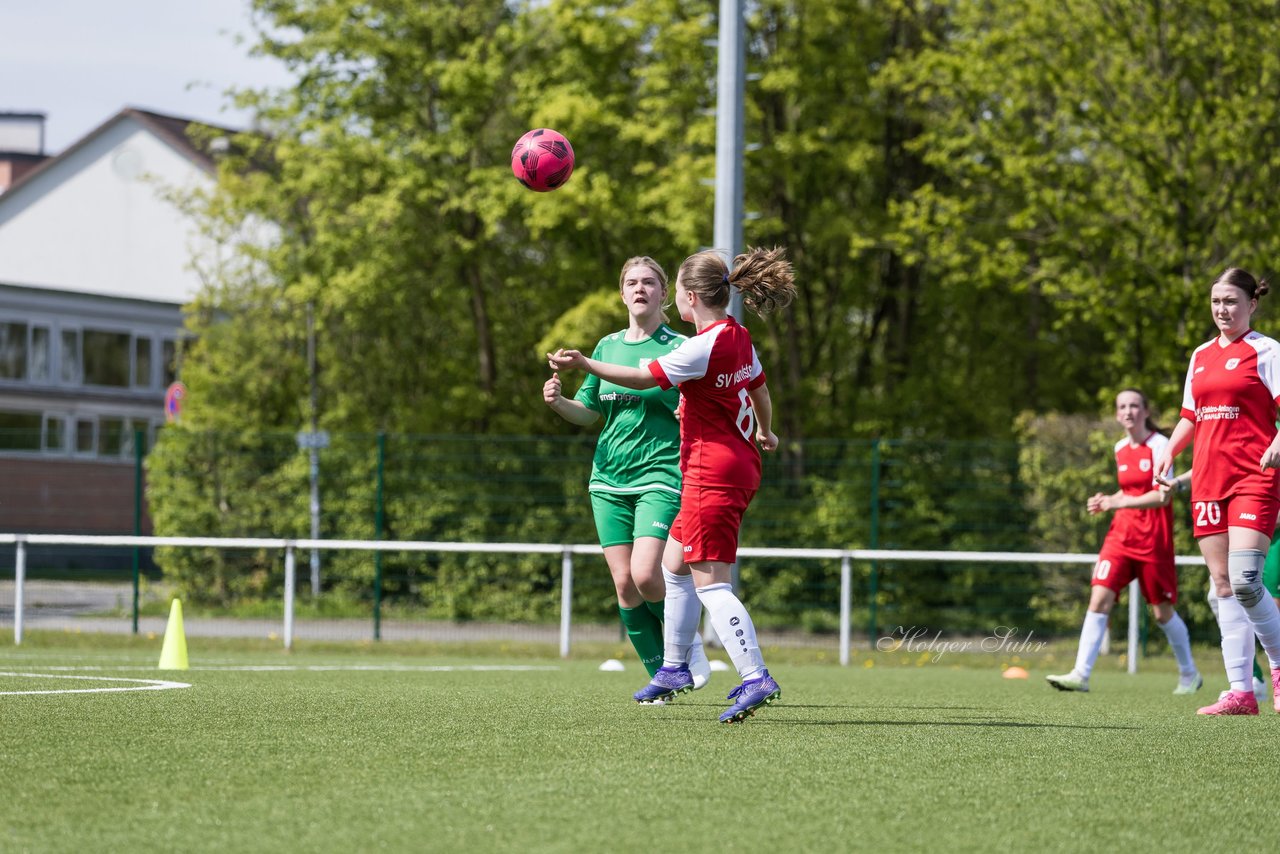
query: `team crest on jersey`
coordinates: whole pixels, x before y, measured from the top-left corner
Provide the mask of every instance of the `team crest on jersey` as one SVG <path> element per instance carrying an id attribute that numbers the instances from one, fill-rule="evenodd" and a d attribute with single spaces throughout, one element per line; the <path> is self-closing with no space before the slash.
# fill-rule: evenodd
<path id="1" fill-rule="evenodd" d="M 1143 459 L 1139 461 L 1139 467 L 1142 472 L 1147 472 L 1151 470 L 1152 464 L 1149 459 Z"/>
<path id="2" fill-rule="evenodd" d="M 1226 370 L 1233 370 L 1238 366 L 1240 362 L 1240 358 L 1232 358 L 1227 361 L 1224 366 Z"/>

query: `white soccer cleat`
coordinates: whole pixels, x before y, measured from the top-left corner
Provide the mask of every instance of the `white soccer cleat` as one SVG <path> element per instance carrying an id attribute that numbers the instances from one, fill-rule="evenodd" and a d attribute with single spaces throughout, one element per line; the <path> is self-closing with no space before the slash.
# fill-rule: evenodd
<path id="1" fill-rule="evenodd" d="M 693 686 L 694 690 L 700 689 L 708 683 L 711 672 L 711 666 L 706 654 L 704 645 L 700 634 L 695 634 L 695 639 L 690 651 L 689 669 L 693 677 Z"/>
<path id="2" fill-rule="evenodd" d="M 1181 675 L 1175 688 L 1172 694 L 1179 695 L 1187 695 L 1192 694 L 1199 690 L 1203 685 L 1203 677 L 1197 672 L 1187 675 Z"/>
<path id="3" fill-rule="evenodd" d="M 1089 682 L 1087 678 L 1081 677 L 1073 671 L 1069 673 L 1058 675 L 1050 675 L 1045 678 L 1048 684 L 1061 691 L 1089 692 Z"/>

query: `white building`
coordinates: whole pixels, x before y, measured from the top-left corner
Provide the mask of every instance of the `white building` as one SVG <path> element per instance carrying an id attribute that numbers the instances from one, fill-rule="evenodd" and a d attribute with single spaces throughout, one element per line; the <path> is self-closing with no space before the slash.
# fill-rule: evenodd
<path id="1" fill-rule="evenodd" d="M 210 152 L 218 141 L 188 137 L 192 122 L 128 107 L 54 158 L 43 154 L 43 114 L 0 112 L 0 531 L 131 532 L 133 523 L 134 434 L 137 429 L 151 436 L 164 419 L 164 392 L 175 378 L 174 356 L 184 307 L 201 285 L 189 261 L 200 246 L 199 232 L 165 195 L 170 191 L 212 186 L 214 165 Z M 109 498 L 105 483 L 125 485 L 130 501 Z"/>

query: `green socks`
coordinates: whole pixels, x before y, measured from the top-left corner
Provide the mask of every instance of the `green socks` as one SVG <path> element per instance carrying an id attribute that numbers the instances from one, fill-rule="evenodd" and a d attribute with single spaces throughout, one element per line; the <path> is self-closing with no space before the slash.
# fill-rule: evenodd
<path id="1" fill-rule="evenodd" d="M 663 603 L 650 603 L 646 602 L 643 606 L 632 608 L 618 607 L 620 618 L 629 638 L 648 674 L 652 677 L 661 665 L 663 660 L 663 627 L 660 617 L 653 614 L 655 606 L 660 615 Z"/>

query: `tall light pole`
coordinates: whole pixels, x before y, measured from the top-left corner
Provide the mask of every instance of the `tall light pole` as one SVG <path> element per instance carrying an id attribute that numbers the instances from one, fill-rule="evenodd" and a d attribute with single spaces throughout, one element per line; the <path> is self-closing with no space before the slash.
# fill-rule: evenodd
<path id="1" fill-rule="evenodd" d="M 308 438 L 310 479 L 310 534 L 312 539 L 320 539 L 319 455 L 322 440 L 318 430 L 318 385 L 316 361 L 314 302 L 309 300 L 307 304 L 307 355 L 309 379 L 310 434 Z M 310 553 L 310 580 L 313 597 L 318 597 L 320 593 L 320 558 L 318 549 L 313 548 Z"/>
<path id="2" fill-rule="evenodd" d="M 718 32 L 718 69 L 714 229 L 714 246 L 727 253 L 726 263 L 731 264 L 743 245 L 744 194 L 743 185 L 745 50 L 742 0 L 720 0 Z M 740 292 L 732 289 L 728 313 L 740 321 L 743 317 L 743 304 Z M 736 561 L 731 566 L 732 585 L 735 591 L 739 588 L 739 567 Z M 717 637 L 708 624 L 706 637 Z"/>
<path id="3" fill-rule="evenodd" d="M 719 0 L 718 68 L 714 232 L 714 246 L 727 252 L 729 264 L 741 250 L 743 242 L 744 195 L 743 186 L 745 51 L 742 0 Z M 728 312 L 738 319 L 743 319 L 741 294 L 734 290 Z"/>

